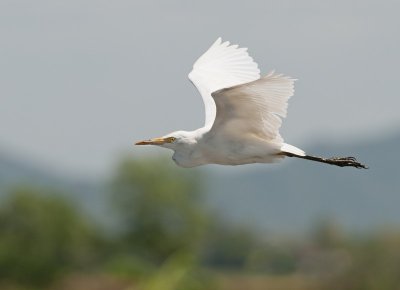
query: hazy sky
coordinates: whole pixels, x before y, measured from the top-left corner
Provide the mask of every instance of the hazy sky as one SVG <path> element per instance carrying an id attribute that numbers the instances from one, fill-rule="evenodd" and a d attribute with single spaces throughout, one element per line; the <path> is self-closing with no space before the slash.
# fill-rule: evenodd
<path id="1" fill-rule="evenodd" d="M 273 69 L 299 79 L 294 97 L 290 100 L 289 113 L 282 130 L 286 141 L 302 147 L 311 145 L 313 141 L 330 139 L 342 142 L 350 141 L 400 128 L 400 99 L 398 89 L 400 82 L 400 17 L 400 1 L 264 1 L 170 1 L 34 0 L 0 0 L 0 148 L 66 171 L 91 175 L 104 173 L 120 151 L 138 155 L 157 152 L 162 149 L 133 148 L 132 141 L 161 135 L 179 129 L 195 129 L 203 124 L 203 105 L 200 97 L 187 78 L 193 63 L 219 36 L 245 47 L 258 63 L 263 73 Z"/>

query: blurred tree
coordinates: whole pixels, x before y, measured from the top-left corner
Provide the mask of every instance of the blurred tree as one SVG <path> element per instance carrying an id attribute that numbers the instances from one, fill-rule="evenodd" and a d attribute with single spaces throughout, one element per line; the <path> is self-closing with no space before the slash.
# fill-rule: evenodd
<path id="1" fill-rule="evenodd" d="M 210 227 L 208 234 L 203 245 L 202 256 L 203 263 L 214 268 L 222 268 L 239 269 L 245 267 L 248 258 L 251 253 L 259 249 L 261 243 L 259 237 L 256 232 L 250 229 L 227 224 L 227 223 L 217 219 L 214 219 L 214 223 Z"/>
<path id="2" fill-rule="evenodd" d="M 286 275 L 295 273 L 297 269 L 297 263 L 298 263 L 296 255 L 292 245 L 287 244 L 279 245 L 269 245 L 265 243 L 257 248 L 252 250 L 249 255 L 247 261 L 246 265 L 246 269 L 257 272 L 262 272 L 274 275 Z"/>
<path id="3" fill-rule="evenodd" d="M 257 229 L 249 226 L 243 227 L 233 224 L 229 224 L 219 219 L 214 219 L 214 223 L 211 226 L 205 241 L 202 258 L 203 263 L 214 268 L 220 268 L 243 271 L 256 272 L 260 272 L 272 274 L 284 274 L 293 273 L 296 269 L 296 259 L 292 247 L 288 245 L 273 245 L 264 238 Z"/>
<path id="4" fill-rule="evenodd" d="M 52 192 L 45 194 L 36 190 L 26 188 L 13 191 L 3 203 L 0 208 L 0 281 L 28 285 L 32 286 L 45 284 L 53 280 L 56 276 L 73 267 L 83 266 L 93 259 L 97 237 L 95 233 L 88 224 L 86 219 L 75 210 L 72 205 Z"/>
<path id="5" fill-rule="evenodd" d="M 115 176 L 112 189 L 113 197 L 122 225 L 121 236 L 126 248 L 135 256 L 158 265 L 162 263 L 173 253 L 184 250 L 193 251 L 200 243 L 204 233 L 207 213 L 199 197 L 200 181 L 199 175 L 187 170 L 180 169 L 161 159 L 145 160 L 126 160 L 121 163 Z"/>
<path id="6" fill-rule="evenodd" d="M 197 258 L 194 253 L 182 252 L 177 252 L 169 257 L 150 278 L 144 281 L 140 288 L 142 290 L 156 290 L 160 289 L 167 290 L 204 290 L 211 289 L 215 290 L 216 288 L 215 282 L 212 276 L 207 272 L 201 270 L 198 264 Z"/>
<path id="7" fill-rule="evenodd" d="M 344 240 L 344 234 L 341 229 L 339 225 L 332 219 L 328 217 L 324 217 L 317 220 L 312 230 L 311 237 L 313 243 L 320 248 L 332 248 L 341 246 Z"/>
<path id="8" fill-rule="evenodd" d="M 345 272 L 335 276 L 330 280 L 325 281 L 324 289 L 365 290 L 385 290 L 400 289 L 400 235 L 398 231 L 380 231 L 369 236 L 365 236 L 350 240 L 347 245 L 347 252 L 351 255 L 352 261 L 351 267 Z M 331 282 L 335 279 L 335 283 Z"/>

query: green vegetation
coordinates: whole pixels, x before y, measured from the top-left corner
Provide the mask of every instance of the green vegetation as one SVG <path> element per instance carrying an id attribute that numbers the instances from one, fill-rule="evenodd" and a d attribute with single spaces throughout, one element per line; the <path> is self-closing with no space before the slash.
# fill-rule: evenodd
<path id="1" fill-rule="evenodd" d="M 144 290 L 271 289 L 298 289 L 391 290 L 400 288 L 400 230 L 391 230 L 361 235 L 345 233 L 333 222 L 324 219 L 316 224 L 307 239 L 282 239 L 274 242 L 255 228 L 244 228 L 223 220 L 203 204 L 201 192 L 202 178 L 197 171 L 181 170 L 162 160 L 124 160 L 118 168 L 110 184 L 109 203 L 116 217 L 115 225 L 110 232 L 90 218 L 72 201 L 61 197 L 57 192 L 25 187 L 13 190 L 0 201 L 0 289 L 99 289 L 99 284 L 104 289 Z"/>
<path id="2" fill-rule="evenodd" d="M 0 279 L 4 281 L 13 281 L 20 284 L 29 285 L 45 285 L 63 273 L 91 265 L 96 255 L 98 243 L 94 228 L 87 222 L 85 217 L 78 212 L 66 201 L 59 198 L 52 192 L 44 193 L 26 188 L 12 191 L 8 198 L 0 207 Z"/>
<path id="3" fill-rule="evenodd" d="M 201 202 L 199 194 L 199 182 L 193 175 L 189 175 L 182 170 L 174 169 L 170 162 L 144 161 L 125 161 L 120 165 L 113 183 L 112 198 L 120 219 L 121 231 L 120 240 L 127 251 L 139 256 L 143 259 L 159 264 L 163 262 L 176 252 L 183 251 L 194 251 L 204 233 L 206 218 L 204 207 Z"/>

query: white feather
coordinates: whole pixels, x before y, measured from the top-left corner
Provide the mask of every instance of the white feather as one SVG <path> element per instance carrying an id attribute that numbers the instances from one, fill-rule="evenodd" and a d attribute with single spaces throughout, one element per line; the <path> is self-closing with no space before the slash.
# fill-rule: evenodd
<path id="1" fill-rule="evenodd" d="M 260 73 L 258 66 L 248 54 L 246 48 L 239 48 L 238 45 L 232 45 L 228 42 L 223 42 L 219 37 L 214 43 L 194 64 L 193 69 L 189 74 L 189 78 L 201 94 L 205 107 L 205 127 L 210 129 L 215 119 L 216 111 L 214 100 L 211 96 L 211 93 L 218 90 L 253 81 L 260 78 Z"/>
<path id="2" fill-rule="evenodd" d="M 282 122 L 281 118 L 286 117 L 287 112 L 288 100 L 294 93 L 294 79 L 272 72 L 266 76 L 252 82 L 239 85 L 212 93 L 214 99 L 217 107 L 217 115 L 211 131 L 220 132 L 225 132 L 225 134 L 236 134 L 240 136 L 252 134 L 262 139 L 278 144 L 282 144 L 283 140 L 278 132 Z"/>
<path id="3" fill-rule="evenodd" d="M 294 154 L 300 156 L 306 156 L 305 152 L 302 150 L 292 145 L 285 143 L 284 142 L 281 148 L 281 151 Z"/>

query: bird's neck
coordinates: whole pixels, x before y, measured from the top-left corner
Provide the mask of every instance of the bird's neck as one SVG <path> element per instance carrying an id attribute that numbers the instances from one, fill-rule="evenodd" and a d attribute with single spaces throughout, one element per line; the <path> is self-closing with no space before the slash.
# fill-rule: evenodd
<path id="1" fill-rule="evenodd" d="M 202 155 L 201 146 L 201 141 L 203 134 L 202 130 L 198 129 L 198 130 L 187 132 L 188 134 L 187 142 L 181 144 L 174 149 L 173 159 L 179 166 L 186 167 L 192 167 L 197 166 L 203 164 L 204 159 Z"/>

